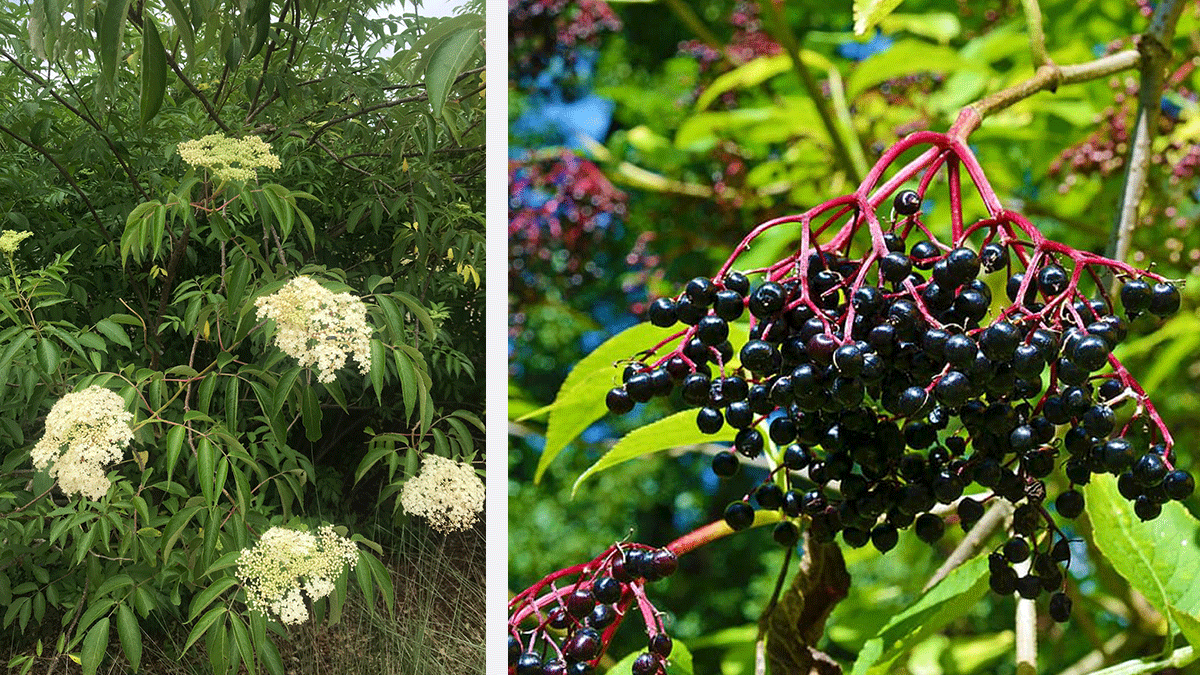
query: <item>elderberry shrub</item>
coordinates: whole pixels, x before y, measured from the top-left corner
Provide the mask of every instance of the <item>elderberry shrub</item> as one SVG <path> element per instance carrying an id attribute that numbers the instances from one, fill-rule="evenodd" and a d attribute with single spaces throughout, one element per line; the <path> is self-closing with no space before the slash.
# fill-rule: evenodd
<path id="1" fill-rule="evenodd" d="M 1066 621 L 1071 603 L 1061 592 L 1071 553 L 1046 501 L 1061 518 L 1077 519 L 1086 507 L 1080 487 L 1102 472 L 1116 476 L 1139 519 L 1153 520 L 1167 500 L 1187 498 L 1195 488 L 1191 475 L 1175 466 L 1168 433 L 1142 389 L 1112 354 L 1128 333 L 1128 321 L 1143 315 L 1170 316 L 1181 306 L 1178 287 L 1156 275 L 1048 240 L 1020 215 L 998 210 L 982 221 L 954 226 L 950 241 L 938 241 L 922 218 L 922 194 L 906 189 L 865 200 L 857 195 L 854 210 L 835 200 L 797 217 L 760 226 L 739 249 L 772 224 L 799 223 L 800 250 L 762 270 L 733 271 L 736 254 L 714 277 L 692 279 L 680 295 L 652 302 L 648 319 L 657 326 L 678 329 L 677 339 L 630 362 L 624 383 L 608 392 L 608 410 L 619 415 L 654 396 L 668 396 L 681 385 L 685 405 L 698 408 L 696 427 L 705 434 L 733 434 L 733 447 L 714 456 L 711 467 L 721 479 L 736 475 L 741 462 L 765 462 L 773 469 L 763 483 L 724 510 L 724 522 L 734 531 L 753 527 L 756 509 L 780 512 L 773 539 L 792 547 L 805 526 L 815 538 L 890 551 L 905 528 L 935 546 L 948 524 L 939 505 L 954 505 L 952 520 L 967 530 L 982 518 L 987 501 L 1002 500 L 1014 505 L 1013 536 L 992 559 L 991 587 L 998 593 L 1032 597 L 1051 592 L 1051 618 Z M 1098 287 L 1101 270 L 1122 279 L 1118 304 Z M 847 219 L 839 232 L 819 243 L 811 224 Z M 1068 485 L 1059 495 L 1047 495 L 1046 478 L 1064 466 Z M 749 320 L 748 341 L 731 345 L 730 321 Z M 870 231 L 870 246 L 859 254 L 849 243 L 857 230 Z M 1132 418 L 1117 424 L 1117 411 L 1128 399 L 1138 402 Z M 999 275 L 1008 299 L 992 297 L 991 275 Z M 1032 560 L 1031 570 L 1019 576 L 1011 565 Z M 1096 278 L 1095 298 L 1079 283 Z M 675 375 L 662 374 L 673 363 Z"/>

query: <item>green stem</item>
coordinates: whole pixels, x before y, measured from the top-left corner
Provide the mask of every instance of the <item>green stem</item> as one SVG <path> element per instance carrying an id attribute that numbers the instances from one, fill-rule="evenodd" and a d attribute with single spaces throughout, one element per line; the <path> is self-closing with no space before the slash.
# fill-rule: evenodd
<path id="1" fill-rule="evenodd" d="M 1043 28 L 1042 15 L 1037 0 L 1021 0 L 1028 26 L 1031 51 L 1035 68 L 1053 64 L 1046 47 L 1046 40 Z"/>
<path id="2" fill-rule="evenodd" d="M 774 37 L 784 48 L 792 62 L 793 68 L 813 103 L 829 136 L 838 164 L 843 168 L 852 183 L 860 183 L 865 172 L 852 159 L 848 144 L 839 129 L 829 105 L 808 68 L 802 61 L 800 51 L 800 41 L 787 25 L 781 9 L 776 3 L 770 0 L 759 0 L 760 11 L 765 14 L 769 13 L 772 19 Z M 853 133 L 852 127 L 848 132 Z M 865 158 L 863 164 L 865 168 Z"/>

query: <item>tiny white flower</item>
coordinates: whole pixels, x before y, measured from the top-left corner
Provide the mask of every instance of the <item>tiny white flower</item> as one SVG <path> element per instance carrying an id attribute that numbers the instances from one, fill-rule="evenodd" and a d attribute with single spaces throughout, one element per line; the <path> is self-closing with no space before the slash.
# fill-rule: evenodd
<path id="1" fill-rule="evenodd" d="M 257 177 L 256 168 L 262 167 L 279 170 L 281 163 L 277 156 L 271 153 L 270 145 L 257 136 L 251 136 L 241 139 L 229 138 L 219 134 L 211 134 L 196 140 L 181 142 L 177 147 L 179 154 L 184 161 L 193 166 L 209 169 L 222 181 L 229 180 L 251 181 Z"/>
<path id="2" fill-rule="evenodd" d="M 45 433 L 30 453 L 35 468 L 40 470 L 48 468 L 50 476 L 57 479 L 61 490 L 68 494 L 77 492 L 92 500 L 99 500 L 108 490 L 110 483 L 106 476 L 107 466 L 121 459 L 124 449 L 133 439 L 133 433 L 128 423 L 134 416 L 125 409 L 125 402 L 115 393 L 103 387 L 93 386 L 82 391 L 68 394 L 55 403 L 46 419 Z"/>
<path id="3" fill-rule="evenodd" d="M 26 231 L 22 232 L 9 230 L 0 234 L 0 252 L 9 255 L 15 252 L 20 243 L 25 239 L 31 236 L 34 233 Z"/>
<path id="4" fill-rule="evenodd" d="M 421 472 L 404 483 L 401 494 L 401 504 L 406 513 L 425 517 L 435 529 L 445 533 L 470 529 L 477 521 L 484 508 L 485 496 L 485 486 L 471 466 L 428 453 L 422 460 Z"/>
<path id="5" fill-rule="evenodd" d="M 336 370 L 342 367 L 351 355 L 358 362 L 360 374 L 367 375 L 371 369 L 370 339 L 372 331 L 366 321 L 367 307 L 359 298 L 348 293 L 335 294 L 307 276 L 298 276 L 276 293 L 256 299 L 257 318 L 274 320 L 278 329 L 274 340 L 281 350 L 298 360 L 301 367 L 317 366 L 319 382 L 328 383 L 334 381 Z"/>
<path id="6" fill-rule="evenodd" d="M 336 534 L 331 525 L 325 525 L 318 529 L 317 534 L 275 527 L 265 532 L 255 546 L 243 550 L 239 556 L 237 574 L 245 587 L 249 606 L 253 610 L 277 615 L 284 624 L 298 624 L 308 619 L 308 612 L 301 594 L 301 589 L 314 601 L 331 593 L 344 565 L 355 566 L 357 559 L 357 548 L 353 542 Z"/>

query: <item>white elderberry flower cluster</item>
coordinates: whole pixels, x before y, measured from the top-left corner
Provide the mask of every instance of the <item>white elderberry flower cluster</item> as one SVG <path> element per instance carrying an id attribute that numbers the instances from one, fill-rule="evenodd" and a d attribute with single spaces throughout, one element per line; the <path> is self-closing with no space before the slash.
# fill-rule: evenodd
<path id="1" fill-rule="evenodd" d="M 428 453 L 423 457 L 421 472 L 403 485 L 400 503 L 407 514 L 425 517 L 436 530 L 445 533 L 469 529 L 476 523 L 484 508 L 485 494 L 484 484 L 470 465 Z"/>
<path id="2" fill-rule="evenodd" d="M 77 492 L 92 500 L 98 500 L 106 494 L 111 484 L 106 475 L 106 467 L 122 457 L 124 449 L 134 437 L 129 424 L 134 416 L 125 410 L 125 403 L 120 396 L 108 389 L 93 385 L 83 391 L 67 394 L 54 404 L 46 419 L 45 433 L 30 452 L 34 467 L 40 470 L 50 467 L 49 473 L 52 478 L 56 478 L 63 492 L 69 494 Z"/>
<path id="3" fill-rule="evenodd" d="M 371 330 L 366 321 L 367 306 L 357 297 L 348 293 L 335 294 L 304 275 L 294 279 L 274 294 L 257 298 L 256 303 L 258 319 L 274 319 L 277 328 L 276 343 L 281 350 L 298 360 L 301 367 L 318 366 L 318 379 L 322 384 L 335 380 L 335 371 L 343 366 L 351 355 L 358 362 L 360 374 L 367 375 L 371 369 L 370 341 Z"/>
<path id="4" fill-rule="evenodd" d="M 9 255 L 13 254 L 16 250 L 19 244 L 25 239 L 32 236 L 33 232 L 21 232 L 11 230 L 0 233 L 0 252 Z"/>
<path id="5" fill-rule="evenodd" d="M 257 612 L 276 614 L 284 624 L 298 624 L 308 620 L 309 616 L 301 591 L 314 601 L 331 594 L 335 587 L 335 580 L 345 564 L 354 569 L 359 553 L 353 542 L 337 534 L 332 526 L 324 525 L 318 529 L 317 534 L 278 527 L 273 527 L 264 533 L 257 544 L 242 551 L 239 556 L 237 574 L 246 589 L 249 607 Z"/>
<path id="6" fill-rule="evenodd" d="M 251 136 L 241 139 L 229 138 L 219 134 L 211 134 L 198 139 L 179 143 L 178 152 L 182 159 L 190 165 L 210 169 L 221 182 L 228 180 L 251 181 L 257 177 L 256 168 L 261 167 L 279 170 L 281 163 L 277 156 L 271 153 L 270 145 L 257 136 Z"/>

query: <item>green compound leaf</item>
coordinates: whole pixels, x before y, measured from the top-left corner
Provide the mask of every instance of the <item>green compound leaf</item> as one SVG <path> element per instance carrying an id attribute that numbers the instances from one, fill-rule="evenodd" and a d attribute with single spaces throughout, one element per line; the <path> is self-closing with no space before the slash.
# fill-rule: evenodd
<path id="1" fill-rule="evenodd" d="M 854 31 L 857 35 L 864 35 L 883 19 L 889 15 L 894 9 L 900 5 L 901 0 L 855 0 L 853 10 L 855 20 Z"/>
<path id="2" fill-rule="evenodd" d="M 776 76 L 793 71 L 793 65 L 790 57 L 787 53 L 756 58 L 743 64 L 732 70 L 717 77 L 710 86 L 701 93 L 695 105 L 695 110 L 701 111 L 705 110 L 724 93 L 732 90 L 754 87 Z M 800 55 L 802 63 L 808 67 L 829 71 L 834 65 L 821 54 L 810 50 L 801 50 Z"/>
<path id="3" fill-rule="evenodd" d="M 666 675 L 694 675 L 692 656 L 686 646 L 676 639 L 673 643 L 668 664 L 665 671 Z M 631 675 L 633 662 L 645 650 L 638 650 L 629 654 L 607 671 L 607 675 Z"/>
<path id="4" fill-rule="evenodd" d="M 1169 502 L 1163 506 L 1161 515 L 1152 522 L 1142 522 L 1134 513 L 1132 504 L 1118 493 L 1115 477 L 1099 474 L 1084 489 L 1089 514 L 1104 514 L 1091 518 L 1095 543 L 1116 571 L 1147 599 L 1163 615 L 1169 617 L 1172 635 L 1178 630 L 1178 623 L 1171 615 L 1170 608 L 1194 616 L 1200 615 L 1200 578 L 1194 573 L 1200 566 L 1200 548 L 1197 544 L 1197 534 L 1200 524 L 1179 502 Z"/>
<path id="5" fill-rule="evenodd" d="M 696 427 L 696 410 L 692 409 L 679 412 L 668 417 L 632 431 L 615 444 L 609 451 L 578 477 L 572 489 L 572 497 L 585 479 L 601 471 L 629 460 L 646 455 L 683 446 L 722 441 L 732 441 L 735 432 L 732 428 L 724 427 L 716 434 L 705 434 Z"/>
<path id="6" fill-rule="evenodd" d="M 616 364 L 631 357 L 636 351 L 666 339 L 678 331 L 654 326 L 648 323 L 642 323 L 625 330 L 609 339 L 575 365 L 565 380 L 553 404 L 522 416 L 517 422 L 549 413 L 545 446 L 535 474 L 535 482 L 539 482 L 547 467 L 565 447 L 591 424 L 608 413 L 604 403 L 606 391 L 620 383 L 620 370 Z M 673 343 L 662 349 L 669 350 L 673 348 Z"/>
<path id="7" fill-rule="evenodd" d="M 978 556 L 951 572 L 948 576 L 918 599 L 916 603 L 896 616 L 878 632 L 876 636 L 867 641 L 854 664 L 852 675 L 865 675 L 869 673 L 886 672 L 889 664 L 913 647 L 967 612 L 987 590 L 988 565 L 986 556 Z"/>

